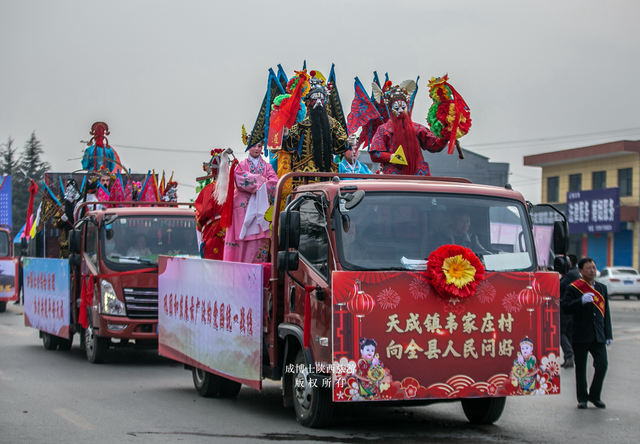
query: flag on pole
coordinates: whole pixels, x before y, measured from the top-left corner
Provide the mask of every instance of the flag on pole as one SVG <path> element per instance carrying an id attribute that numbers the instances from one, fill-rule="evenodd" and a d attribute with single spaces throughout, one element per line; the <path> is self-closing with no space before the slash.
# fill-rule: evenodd
<path id="1" fill-rule="evenodd" d="M 368 96 L 358 77 L 356 77 L 354 86 L 355 90 L 355 95 L 351 105 L 351 109 L 347 119 L 347 131 L 349 135 L 353 134 L 357 131 L 359 127 L 365 126 L 372 119 L 380 118 L 380 114 Z"/>

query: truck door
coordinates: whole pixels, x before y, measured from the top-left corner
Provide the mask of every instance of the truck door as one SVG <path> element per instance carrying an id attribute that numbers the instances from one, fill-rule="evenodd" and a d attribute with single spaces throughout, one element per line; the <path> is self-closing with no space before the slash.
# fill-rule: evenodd
<path id="1" fill-rule="evenodd" d="M 315 200 L 307 200 L 300 206 L 300 219 L 301 219 L 299 252 L 300 258 L 299 269 L 292 273 L 298 280 L 306 286 L 313 286 L 321 290 L 312 292 L 310 297 L 311 309 L 311 339 L 310 344 L 315 360 L 327 363 L 331 362 L 329 341 L 331 322 L 331 308 L 329 304 L 331 261 L 331 251 L 327 227 L 327 213 Z M 305 301 L 305 289 L 299 285 L 287 276 L 285 290 L 285 303 L 288 321 L 304 325 Z"/>

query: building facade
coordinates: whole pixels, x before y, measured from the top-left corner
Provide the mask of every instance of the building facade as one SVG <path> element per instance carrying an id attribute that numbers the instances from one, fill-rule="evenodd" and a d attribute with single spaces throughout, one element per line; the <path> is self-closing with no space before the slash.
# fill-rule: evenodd
<path id="1" fill-rule="evenodd" d="M 584 191 L 619 189 L 619 197 L 614 204 L 619 210 L 619 224 L 615 227 L 602 224 L 602 229 L 578 229 L 585 232 L 572 232 L 570 250 L 579 257 L 593 257 L 600 270 L 606 266 L 632 266 L 638 270 L 640 253 L 639 244 L 640 174 L 640 141 L 619 141 L 608 143 L 523 157 L 524 165 L 542 167 L 542 189 L 541 202 L 552 204 L 568 215 L 567 199 L 571 200 Z M 581 216 L 596 215 L 601 206 L 587 207 Z"/>

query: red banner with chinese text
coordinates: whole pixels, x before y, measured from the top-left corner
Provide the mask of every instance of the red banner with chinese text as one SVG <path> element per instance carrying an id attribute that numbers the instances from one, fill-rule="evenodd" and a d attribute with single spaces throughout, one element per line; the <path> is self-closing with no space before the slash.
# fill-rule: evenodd
<path id="1" fill-rule="evenodd" d="M 559 295 L 555 283 L 558 279 L 557 273 L 544 272 L 536 273 L 487 273 L 485 280 L 480 282 L 474 295 L 466 299 L 441 297 L 430 284 L 425 272 L 354 272 L 340 271 L 333 273 L 333 301 L 341 301 L 344 305 L 333 304 L 332 348 L 333 352 L 332 383 L 334 401 L 416 400 L 421 399 L 555 394 L 560 393 L 559 332 Z M 352 289 L 359 280 L 359 294 Z"/>

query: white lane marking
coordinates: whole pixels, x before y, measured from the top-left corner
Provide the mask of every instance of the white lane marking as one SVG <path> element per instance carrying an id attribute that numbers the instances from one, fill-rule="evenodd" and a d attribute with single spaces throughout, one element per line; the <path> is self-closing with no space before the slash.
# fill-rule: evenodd
<path id="1" fill-rule="evenodd" d="M 22 336 L 26 337 L 31 335 L 35 330 L 29 328 L 21 331 L 4 325 L 0 325 L 0 333 L 2 334 L 6 334 L 12 336 Z"/>
<path id="2" fill-rule="evenodd" d="M 67 410 L 62 408 L 52 410 L 57 414 L 66 419 L 78 427 L 84 430 L 98 430 L 98 428 L 78 416 Z"/>
<path id="3" fill-rule="evenodd" d="M 4 373 L 0 371 L 0 380 L 4 380 L 8 381 L 13 380 L 13 378 Z"/>

